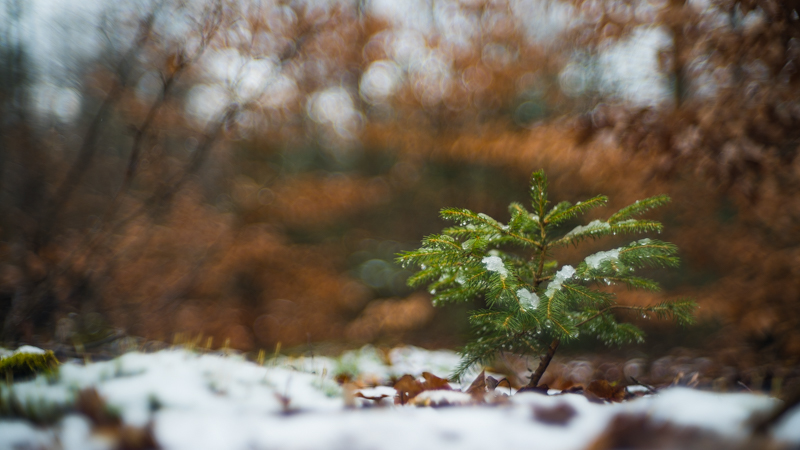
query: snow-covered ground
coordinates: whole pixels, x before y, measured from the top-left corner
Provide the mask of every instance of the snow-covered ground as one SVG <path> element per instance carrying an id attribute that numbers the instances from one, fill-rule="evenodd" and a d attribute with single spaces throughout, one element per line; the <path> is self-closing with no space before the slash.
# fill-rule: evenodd
<path id="1" fill-rule="evenodd" d="M 110 361 L 87 364 L 72 362 L 61 365 L 59 376 L 0 386 L 0 446 L 0 450 L 24 448 L 103 449 L 119 447 L 120 425 L 112 432 L 88 414 L 77 413 L 74 407 L 79 391 L 94 387 L 107 404 L 106 409 L 119 416 L 126 428 L 147 430 L 162 449 L 448 449 L 528 448 L 532 446 L 551 449 L 605 448 L 596 442 L 621 416 L 636 417 L 640 428 L 679 430 L 689 427 L 705 436 L 717 434 L 728 442 L 741 442 L 749 437 L 751 416 L 778 408 L 780 401 L 758 394 L 719 394 L 676 387 L 623 403 L 597 404 L 578 394 L 550 395 L 523 392 L 506 398 L 497 392 L 509 392 L 501 387 L 487 397 L 487 404 L 476 405 L 465 391 L 472 379 L 461 385 L 453 384 L 454 391 L 425 391 L 413 401 L 417 404 L 442 403 L 465 405 L 442 408 L 394 404 L 395 389 L 385 386 L 363 387 L 407 374 L 418 376 L 424 371 L 443 376 L 451 372 L 458 360 L 456 353 L 405 347 L 384 354 L 367 346 L 336 358 L 268 359 L 262 366 L 236 355 L 204 354 L 177 348 L 148 354 L 131 352 Z M 800 444 L 800 411 L 795 410 L 772 430 L 773 439 L 795 446 Z M 11 403 L 30 417 L 55 417 L 44 425 L 8 416 Z M 359 385 L 342 386 L 334 380 L 336 373 L 359 374 Z M 388 396 L 380 401 L 361 398 L 358 393 L 367 397 Z M 0 349 L 0 357 L 11 353 Z"/>

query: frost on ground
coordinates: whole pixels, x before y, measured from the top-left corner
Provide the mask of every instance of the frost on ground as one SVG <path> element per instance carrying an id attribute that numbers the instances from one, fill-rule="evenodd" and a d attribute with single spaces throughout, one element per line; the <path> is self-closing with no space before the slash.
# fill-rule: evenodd
<path id="1" fill-rule="evenodd" d="M 426 390 L 404 405 L 395 404 L 395 389 L 384 385 L 394 378 L 421 385 L 423 371 L 444 375 L 450 373 L 459 360 L 455 353 L 444 351 L 428 351 L 411 347 L 394 349 L 386 355 L 368 346 L 335 358 L 277 358 L 260 365 L 235 355 L 205 354 L 179 349 L 148 353 L 130 352 L 110 361 L 94 363 L 69 362 L 62 365 L 58 376 L 0 385 L 0 449 L 33 448 L 85 449 L 144 448 L 155 446 L 166 449 L 447 449 L 528 448 L 532 446 L 551 449 L 660 448 L 687 448 L 687 442 L 696 448 L 759 448 L 749 435 L 753 416 L 768 413 L 780 405 L 780 401 L 757 394 L 720 394 L 675 387 L 622 403 L 594 403 L 578 394 L 549 395 L 527 391 L 506 397 L 507 389 L 499 388 L 485 395 L 468 394 L 471 379 L 460 385 L 427 376 L 423 381 L 454 390 Z M 800 411 L 792 412 L 771 430 L 771 448 L 800 445 Z M 335 375 L 343 373 L 358 375 L 359 383 L 338 384 Z M 456 405 L 444 409 L 419 405 Z"/>

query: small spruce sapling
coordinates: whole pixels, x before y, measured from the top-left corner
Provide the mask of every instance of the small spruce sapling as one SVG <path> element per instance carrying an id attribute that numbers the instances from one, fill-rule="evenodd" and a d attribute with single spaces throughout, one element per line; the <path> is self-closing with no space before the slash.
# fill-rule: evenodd
<path id="1" fill-rule="evenodd" d="M 656 221 L 636 218 L 647 211 L 670 202 L 668 196 L 660 195 L 638 201 L 622 209 L 604 221 L 595 220 L 566 232 L 562 226 L 570 219 L 607 203 L 607 197 L 600 195 L 576 204 L 561 202 L 549 209 L 546 177 L 542 171 L 533 172 L 531 179 L 532 213 L 518 203 L 509 204 L 510 220 L 506 225 L 484 214 L 465 209 L 449 208 L 441 210 L 441 218 L 458 223 L 424 239 L 421 248 L 399 254 L 397 260 L 404 267 L 417 266 L 420 270 L 407 280 L 412 287 L 427 286 L 433 297 L 433 305 L 469 301 L 482 296 L 488 308 L 470 312 L 469 320 L 477 336 L 462 349 L 462 360 L 454 375 L 459 379 L 472 365 L 490 363 L 501 352 L 543 355 L 527 386 L 536 387 L 559 345 L 583 335 L 593 336 L 608 345 L 643 341 L 643 332 L 631 323 L 618 323 L 615 311 L 626 310 L 643 317 L 671 318 L 682 324 L 692 323 L 696 304 L 689 300 L 668 301 L 642 307 L 617 304 L 614 293 L 597 288 L 609 285 L 623 285 L 630 289 L 660 290 L 656 281 L 634 275 L 637 269 L 653 267 L 676 267 L 679 263 L 676 246 L 670 243 L 647 238 L 634 241 L 622 247 L 591 254 L 574 267 L 569 265 L 560 266 L 551 256 L 560 248 L 609 235 L 662 231 L 662 224 Z"/>

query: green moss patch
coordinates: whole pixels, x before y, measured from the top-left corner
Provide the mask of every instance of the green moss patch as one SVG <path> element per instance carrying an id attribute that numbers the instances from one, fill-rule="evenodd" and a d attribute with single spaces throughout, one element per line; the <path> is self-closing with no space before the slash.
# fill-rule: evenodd
<path id="1" fill-rule="evenodd" d="M 31 378 L 40 373 L 50 374 L 56 372 L 58 369 L 59 362 L 52 351 L 48 351 L 42 354 L 36 353 L 20 353 L 0 359 L 0 380 L 17 381 Z"/>

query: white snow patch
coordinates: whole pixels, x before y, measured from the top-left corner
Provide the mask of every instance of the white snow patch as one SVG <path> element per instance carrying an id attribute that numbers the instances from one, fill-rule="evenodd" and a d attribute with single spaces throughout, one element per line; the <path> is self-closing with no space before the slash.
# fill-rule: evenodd
<path id="1" fill-rule="evenodd" d="M 44 354 L 47 352 L 46 351 L 40 348 L 28 345 L 23 345 L 13 352 L 13 355 L 24 353 L 35 354 Z"/>
<path id="2" fill-rule="evenodd" d="M 452 373 L 458 365 L 460 361 L 460 357 L 457 353 L 445 350 L 431 351 L 411 346 L 397 347 L 389 352 L 389 359 L 390 365 L 389 376 L 399 377 L 404 374 L 411 374 L 417 376 L 421 375 L 425 371 L 440 375 L 444 375 Z M 476 368 L 470 373 L 465 375 L 465 378 L 470 379 L 479 373 L 480 369 Z"/>
<path id="3" fill-rule="evenodd" d="M 584 226 L 576 226 L 573 230 L 566 234 L 566 236 L 579 235 L 577 234 L 593 233 L 605 230 L 610 228 L 610 224 L 599 220 L 593 220 L 588 224 Z"/>
<path id="4" fill-rule="evenodd" d="M 552 298 L 555 293 L 561 289 L 563 283 L 571 278 L 575 273 L 575 269 L 569 265 L 565 265 L 557 272 L 553 280 L 549 284 L 545 292 L 545 296 L 548 298 Z"/>
<path id="5" fill-rule="evenodd" d="M 508 277 L 508 271 L 505 267 L 503 262 L 501 258 L 497 256 L 487 256 L 482 259 L 482 263 L 486 265 L 487 270 L 494 272 L 498 272 L 502 278 Z"/>
<path id="6" fill-rule="evenodd" d="M 800 407 L 795 406 L 792 412 L 778 422 L 774 432 L 774 437 L 779 440 L 795 444 L 800 443 Z"/>
<path id="7" fill-rule="evenodd" d="M 541 301 L 535 292 L 531 292 L 524 288 L 521 288 L 516 292 L 518 297 L 523 308 L 527 310 L 532 309 L 536 309 Z"/>
<path id="8" fill-rule="evenodd" d="M 585 258 L 585 261 L 588 266 L 593 269 L 597 269 L 604 263 L 610 261 L 618 261 L 621 248 L 617 248 L 607 251 L 602 251 L 591 255 Z"/>
<path id="9" fill-rule="evenodd" d="M 56 448 L 54 432 L 40 429 L 25 421 L 14 419 L 0 419 L 0 449 L 46 448 Z"/>
<path id="10" fill-rule="evenodd" d="M 396 393 L 395 389 L 391 387 L 387 386 L 375 386 L 375 387 L 359 389 L 358 392 L 367 397 L 379 397 L 383 395 L 390 397 L 394 397 Z"/>
<path id="11" fill-rule="evenodd" d="M 471 403 L 472 399 L 471 394 L 457 390 L 431 390 L 429 391 L 425 391 L 414 397 L 413 402 L 416 405 L 438 405 L 445 403 L 452 405 L 465 405 Z"/>
<path id="12" fill-rule="evenodd" d="M 779 404 L 779 400 L 762 395 L 738 393 L 714 393 L 685 388 L 672 388 L 660 391 L 658 395 L 646 397 L 624 404 L 629 411 L 649 414 L 653 418 L 657 420 L 669 421 L 677 425 L 690 427 L 695 426 L 713 431 L 730 438 L 745 438 L 749 432 L 748 421 L 755 414 L 766 413 Z"/>
<path id="13" fill-rule="evenodd" d="M 183 350 L 167 350 L 151 354 L 129 353 L 111 361 L 83 365 L 75 361 L 63 364 L 58 380 L 48 382 L 46 377 L 10 385 L 0 384 L 0 393 L 7 396 L 11 389 L 24 407 L 32 408 L 51 402 L 71 402 L 77 389 L 94 386 L 112 409 L 120 412 L 124 424 L 138 426 L 152 423 L 154 435 L 161 448 L 175 450 L 278 448 L 284 449 L 337 448 L 400 450 L 454 448 L 462 449 L 523 448 L 534 442 L 545 449 L 568 450 L 585 448 L 601 434 L 615 415 L 622 413 L 649 417 L 653 420 L 717 432 L 729 439 L 745 439 L 750 416 L 779 407 L 779 401 L 762 395 L 710 393 L 682 388 L 665 389 L 658 394 L 618 404 L 593 404 L 581 395 L 569 394 L 554 396 L 526 393 L 513 395 L 503 407 L 468 406 L 439 409 L 412 406 L 416 404 L 470 403 L 469 395 L 464 392 L 475 376 L 468 376 L 452 391 L 425 391 L 410 406 L 393 405 L 394 390 L 385 384 L 359 390 L 364 395 L 372 397 L 388 396 L 374 408 L 346 409 L 344 391 L 332 379 L 345 366 L 366 376 L 371 372 L 378 382 L 389 385 L 391 377 L 409 373 L 417 377 L 424 370 L 444 377 L 458 364 L 459 355 L 450 351 L 428 351 L 414 347 L 398 348 L 386 353 L 367 346 L 335 358 L 322 357 L 276 358 L 259 365 L 237 356 L 198 354 Z M 53 426 L 34 426 L 16 419 L 0 418 L 0 449 L 27 448 L 101 449 L 113 447 L 102 435 L 93 431 L 86 417 L 69 413 Z M 575 409 L 576 415 L 563 426 L 555 426 L 531 419 L 531 408 L 553 408 L 564 403 Z M 773 435 L 793 445 L 800 444 L 800 411 L 794 411 L 778 427 Z M 361 399 L 355 405 L 377 405 L 373 401 Z M 559 271 L 562 279 L 571 271 Z M 399 435 L 396 430 L 414 430 Z"/>
<path id="14" fill-rule="evenodd" d="M 78 415 L 68 415 L 62 419 L 60 436 L 61 448 L 64 450 L 110 450 L 114 448 L 113 443 L 108 435 L 105 440 L 102 434 L 92 434 L 92 424 L 86 417 Z"/>
<path id="15" fill-rule="evenodd" d="M 651 389 L 645 386 L 641 385 L 633 385 L 631 386 L 627 386 L 626 388 L 627 392 L 632 393 L 650 393 Z"/>

